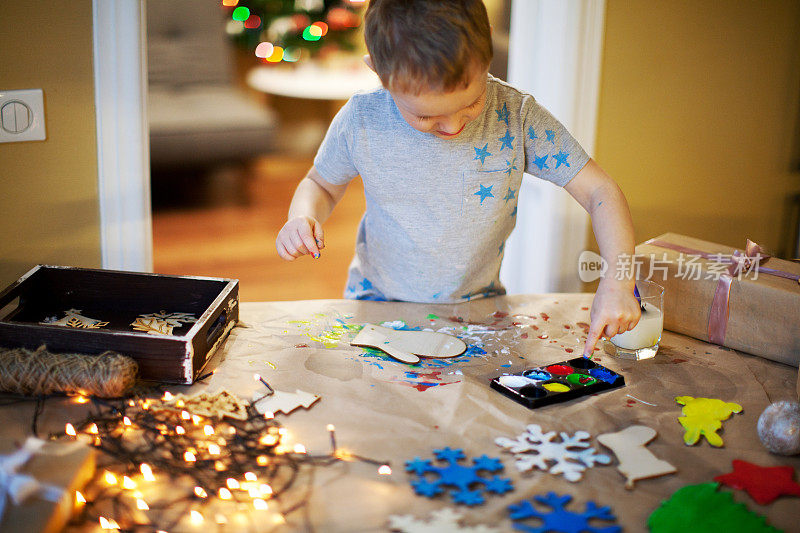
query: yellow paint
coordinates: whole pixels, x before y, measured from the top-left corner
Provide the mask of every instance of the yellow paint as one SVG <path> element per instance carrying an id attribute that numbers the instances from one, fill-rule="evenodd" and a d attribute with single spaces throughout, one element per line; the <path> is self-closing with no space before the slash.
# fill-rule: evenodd
<path id="1" fill-rule="evenodd" d="M 547 383 L 542 386 L 547 390 L 553 392 L 566 392 L 570 390 L 569 386 L 559 383 Z"/>
<path id="2" fill-rule="evenodd" d="M 676 402 L 684 406 L 682 410 L 683 416 L 678 419 L 681 424 L 686 430 L 684 440 L 687 445 L 693 445 L 698 441 L 701 435 L 705 436 L 711 446 L 719 447 L 723 446 L 723 440 L 716 432 L 722 427 L 721 421 L 728 419 L 734 413 L 739 413 L 743 409 L 741 405 L 716 399 L 702 398 L 694 398 L 690 396 L 680 396 L 675 398 Z"/>

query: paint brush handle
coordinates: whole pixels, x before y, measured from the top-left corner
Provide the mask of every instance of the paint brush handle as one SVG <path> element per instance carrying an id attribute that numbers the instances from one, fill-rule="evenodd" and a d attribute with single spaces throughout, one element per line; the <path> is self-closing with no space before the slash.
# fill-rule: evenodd
<path id="1" fill-rule="evenodd" d="M 642 311 L 645 311 L 645 307 L 642 303 L 640 294 L 638 290 L 638 288 L 635 284 L 634 289 L 634 295 L 636 299 L 639 304 Z"/>

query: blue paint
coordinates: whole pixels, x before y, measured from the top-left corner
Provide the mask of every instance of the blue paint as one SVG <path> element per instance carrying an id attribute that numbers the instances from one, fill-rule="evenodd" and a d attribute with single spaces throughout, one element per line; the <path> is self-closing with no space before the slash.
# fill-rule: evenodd
<path id="1" fill-rule="evenodd" d="M 526 371 L 521 374 L 525 377 L 535 380 L 543 381 L 550 380 L 552 377 L 550 373 L 544 370 L 538 369 L 534 369 Z"/>
<path id="2" fill-rule="evenodd" d="M 604 382 L 612 384 L 619 378 L 619 375 L 612 372 L 606 369 L 601 367 L 597 367 L 588 370 L 589 375 Z"/>

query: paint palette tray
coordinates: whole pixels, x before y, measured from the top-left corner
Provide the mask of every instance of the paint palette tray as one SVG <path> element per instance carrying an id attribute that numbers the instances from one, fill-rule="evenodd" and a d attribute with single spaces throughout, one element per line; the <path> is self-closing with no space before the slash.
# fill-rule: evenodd
<path id="1" fill-rule="evenodd" d="M 587 358 L 578 357 L 573 359 L 525 370 L 520 373 L 499 376 L 491 380 L 491 387 L 519 403 L 531 409 L 566 401 L 625 386 L 625 381 L 623 376 Z"/>

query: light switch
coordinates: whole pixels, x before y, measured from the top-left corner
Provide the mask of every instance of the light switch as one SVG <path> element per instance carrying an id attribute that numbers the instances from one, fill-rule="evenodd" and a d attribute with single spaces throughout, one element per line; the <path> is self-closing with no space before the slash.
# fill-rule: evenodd
<path id="1" fill-rule="evenodd" d="M 13 142 L 42 140 L 46 139 L 43 99 L 43 91 L 39 88 L 29 90 L 0 91 L 0 142 Z"/>

